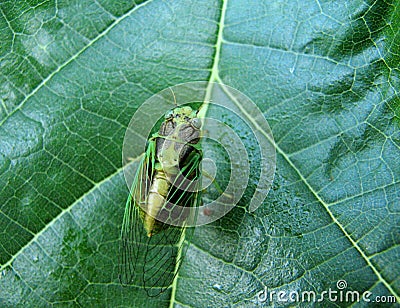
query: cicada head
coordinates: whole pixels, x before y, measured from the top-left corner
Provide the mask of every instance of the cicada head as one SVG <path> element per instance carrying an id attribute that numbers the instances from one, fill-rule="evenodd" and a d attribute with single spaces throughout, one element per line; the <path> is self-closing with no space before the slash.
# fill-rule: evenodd
<path id="1" fill-rule="evenodd" d="M 202 124 L 201 120 L 197 116 L 197 112 L 189 106 L 185 106 L 181 107 L 178 107 L 168 112 L 165 116 L 165 120 L 161 126 L 159 132 L 160 136 L 168 136 L 181 142 L 197 143 L 200 133 L 200 129 Z"/>

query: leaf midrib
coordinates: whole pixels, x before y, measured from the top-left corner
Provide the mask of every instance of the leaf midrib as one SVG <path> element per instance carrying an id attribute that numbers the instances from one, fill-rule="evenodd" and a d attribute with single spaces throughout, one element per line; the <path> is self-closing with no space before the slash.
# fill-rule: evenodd
<path id="1" fill-rule="evenodd" d="M 227 0 L 222 0 L 222 5 L 220 17 L 218 23 L 217 22 L 218 28 L 217 39 L 215 45 L 215 52 L 212 64 L 211 73 L 208 81 L 210 85 L 207 87 L 204 102 L 206 105 L 209 100 L 212 89 L 212 82 L 219 80 L 218 73 L 218 69 L 221 51 L 223 40 L 223 31 L 225 23 L 225 15 L 227 7 Z M 179 278 L 179 271 L 175 276 L 174 280 L 172 284 L 172 289 L 169 308 L 173 308 L 173 306 L 176 301 L 175 297 L 177 289 L 177 281 Z"/>

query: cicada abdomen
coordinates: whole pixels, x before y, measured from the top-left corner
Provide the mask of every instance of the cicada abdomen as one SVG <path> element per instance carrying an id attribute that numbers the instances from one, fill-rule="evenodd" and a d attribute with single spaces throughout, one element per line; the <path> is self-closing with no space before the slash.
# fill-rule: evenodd
<path id="1" fill-rule="evenodd" d="M 189 243 L 193 228 L 189 231 L 186 227 L 186 222 L 189 216 L 193 218 L 193 210 L 199 205 L 200 195 L 200 165 L 202 154 L 199 146 L 201 121 L 191 107 L 185 106 L 173 110 L 167 114 L 158 132 L 149 139 L 145 153 L 137 171 L 126 206 L 121 235 L 121 248 L 120 279 L 123 284 L 130 284 L 137 281 L 142 282 L 149 296 L 157 295 L 169 287 L 178 271 Z M 183 240 L 184 230 L 186 230 L 185 240 Z"/>

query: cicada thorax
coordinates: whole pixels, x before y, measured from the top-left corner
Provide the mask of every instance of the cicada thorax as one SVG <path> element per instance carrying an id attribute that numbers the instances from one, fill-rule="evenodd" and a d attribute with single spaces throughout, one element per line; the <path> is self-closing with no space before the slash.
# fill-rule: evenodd
<path id="1" fill-rule="evenodd" d="M 158 132 L 148 140 L 147 147 L 138 167 L 126 205 L 121 235 L 120 280 L 122 284 L 129 285 L 134 282 L 136 287 L 142 285 L 149 296 L 156 296 L 172 285 L 173 280 L 177 273 L 188 248 L 194 229 L 185 227 L 195 221 L 200 198 L 200 164 L 202 156 L 199 142 L 201 121 L 190 107 L 176 108 L 167 115 Z M 175 220 L 183 224 L 174 224 Z"/>
<path id="2" fill-rule="evenodd" d="M 178 197 L 184 193 L 185 189 L 189 189 L 190 181 L 195 175 L 189 173 L 183 174 L 182 170 L 190 157 L 198 150 L 195 146 L 199 141 L 200 133 L 200 122 L 190 107 L 182 107 L 174 110 L 174 112 L 167 115 L 165 120 L 162 124 L 156 137 L 156 160 L 145 206 L 146 210 L 143 214 L 144 225 L 148 236 L 151 236 L 164 228 L 169 219 L 184 219 L 183 214 L 173 207 L 179 204 L 180 208 L 185 207 L 184 200 Z"/>

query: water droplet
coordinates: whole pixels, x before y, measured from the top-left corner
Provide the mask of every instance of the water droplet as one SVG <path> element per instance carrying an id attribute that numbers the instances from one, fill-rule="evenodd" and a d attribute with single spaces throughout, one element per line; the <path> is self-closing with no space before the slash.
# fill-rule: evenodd
<path id="1" fill-rule="evenodd" d="M 254 226 L 253 231 L 256 237 L 257 235 L 257 237 L 261 236 L 261 230 L 259 228 L 255 227 Z"/>
<path id="2" fill-rule="evenodd" d="M 221 292 L 223 288 L 222 285 L 218 284 L 214 284 L 213 287 L 213 289 L 220 292 L 220 290 Z"/>

